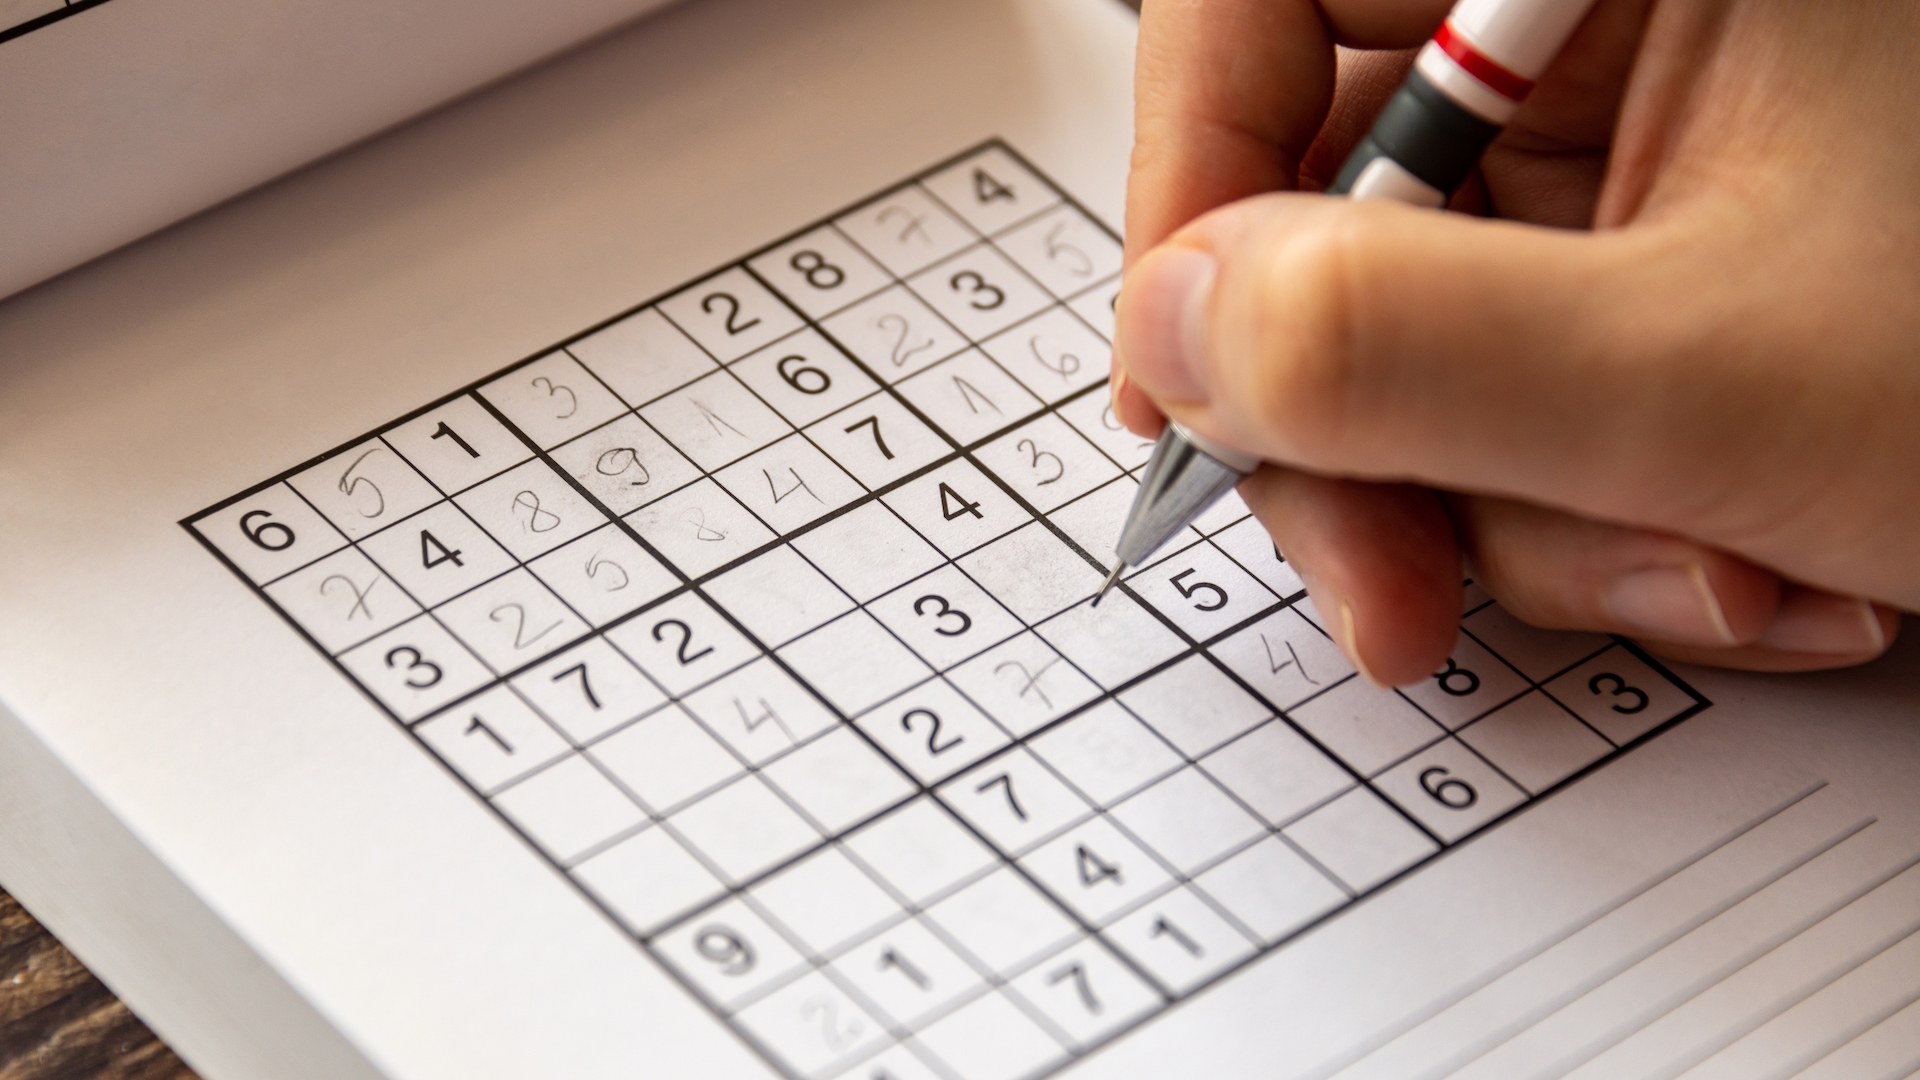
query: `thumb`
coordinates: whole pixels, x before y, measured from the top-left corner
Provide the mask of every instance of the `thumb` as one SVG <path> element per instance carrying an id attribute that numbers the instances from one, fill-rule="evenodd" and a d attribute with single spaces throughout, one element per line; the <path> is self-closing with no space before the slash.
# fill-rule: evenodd
<path id="1" fill-rule="evenodd" d="M 1649 479 L 1674 469 L 1693 395 L 1714 389 L 1681 386 L 1692 368 L 1664 365 L 1661 326 L 1685 327 L 1694 290 L 1659 280 L 1682 273 L 1657 229 L 1580 234 L 1385 204 L 1286 193 L 1246 200 L 1204 217 L 1140 260 L 1129 272 L 1119 306 L 1115 357 L 1129 378 L 1162 412 L 1201 433 L 1275 461 L 1323 474 L 1495 493 L 1588 512 L 1619 514 Z M 1714 454 L 1686 456 L 1706 466 L 1725 455 L 1724 443 Z"/>

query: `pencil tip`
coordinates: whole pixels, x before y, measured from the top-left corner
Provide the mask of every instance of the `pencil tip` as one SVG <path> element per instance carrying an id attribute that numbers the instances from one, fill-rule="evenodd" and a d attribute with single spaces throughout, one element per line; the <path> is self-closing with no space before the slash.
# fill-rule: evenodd
<path id="1" fill-rule="evenodd" d="M 1117 563 L 1094 598 L 1090 607 L 1097 607 L 1101 600 L 1113 586 L 1125 568 L 1125 563 Z"/>

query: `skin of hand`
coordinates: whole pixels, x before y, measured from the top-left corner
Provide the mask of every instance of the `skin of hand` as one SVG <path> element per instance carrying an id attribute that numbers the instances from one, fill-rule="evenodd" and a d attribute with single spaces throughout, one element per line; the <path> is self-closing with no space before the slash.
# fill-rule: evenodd
<path id="1" fill-rule="evenodd" d="M 1599 0 L 1448 213 L 1318 196 L 1448 11 L 1447 0 L 1145 0 L 1136 67 L 1136 124 L 1113 379 L 1116 414 L 1136 433 L 1155 435 L 1166 417 L 1269 460 L 1239 490 L 1300 574 L 1342 648 L 1375 683 L 1409 684 L 1434 672 L 1453 648 L 1465 569 L 1517 617 L 1544 627 L 1619 632 L 1672 659 L 1768 671 L 1853 665 L 1881 654 L 1920 595 L 1920 140 L 1912 136 L 1920 116 L 1920 5 L 1884 0 L 1835 5 L 1791 0 Z"/>

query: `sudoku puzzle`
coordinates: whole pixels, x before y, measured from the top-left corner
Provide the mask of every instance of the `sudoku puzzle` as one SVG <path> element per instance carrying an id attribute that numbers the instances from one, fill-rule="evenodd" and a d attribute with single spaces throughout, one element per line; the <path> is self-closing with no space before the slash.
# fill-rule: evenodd
<path id="1" fill-rule="evenodd" d="M 1707 703 L 1634 647 L 1603 636 L 1533 631 L 1470 588 L 1457 650 L 1419 687 L 1383 692 L 1355 675 L 1263 529 L 1232 495 L 1091 608 L 1150 446 L 1115 423 L 1104 388 L 1122 251 L 1115 235 L 1004 144 L 993 141 L 182 522 L 351 681 L 766 1058 L 791 1076 L 971 1080 L 1046 1074 Z"/>

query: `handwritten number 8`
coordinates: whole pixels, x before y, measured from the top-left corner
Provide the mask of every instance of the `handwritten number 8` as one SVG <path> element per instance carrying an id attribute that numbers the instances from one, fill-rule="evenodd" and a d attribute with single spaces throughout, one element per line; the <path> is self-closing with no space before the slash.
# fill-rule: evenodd
<path id="1" fill-rule="evenodd" d="M 254 510 L 243 515 L 238 525 L 245 536 L 259 547 L 269 551 L 282 551 L 292 546 L 296 538 L 294 532 L 285 524 L 275 521 L 268 521 L 254 528 L 250 523 L 257 518 L 271 518 L 271 512 L 264 510 Z"/>
<path id="2" fill-rule="evenodd" d="M 820 253 L 810 250 L 804 250 L 793 255 L 788 264 L 797 272 L 801 273 L 809 285 L 817 289 L 826 290 L 836 288 L 844 282 L 845 275 L 843 270 L 827 261 Z"/>

